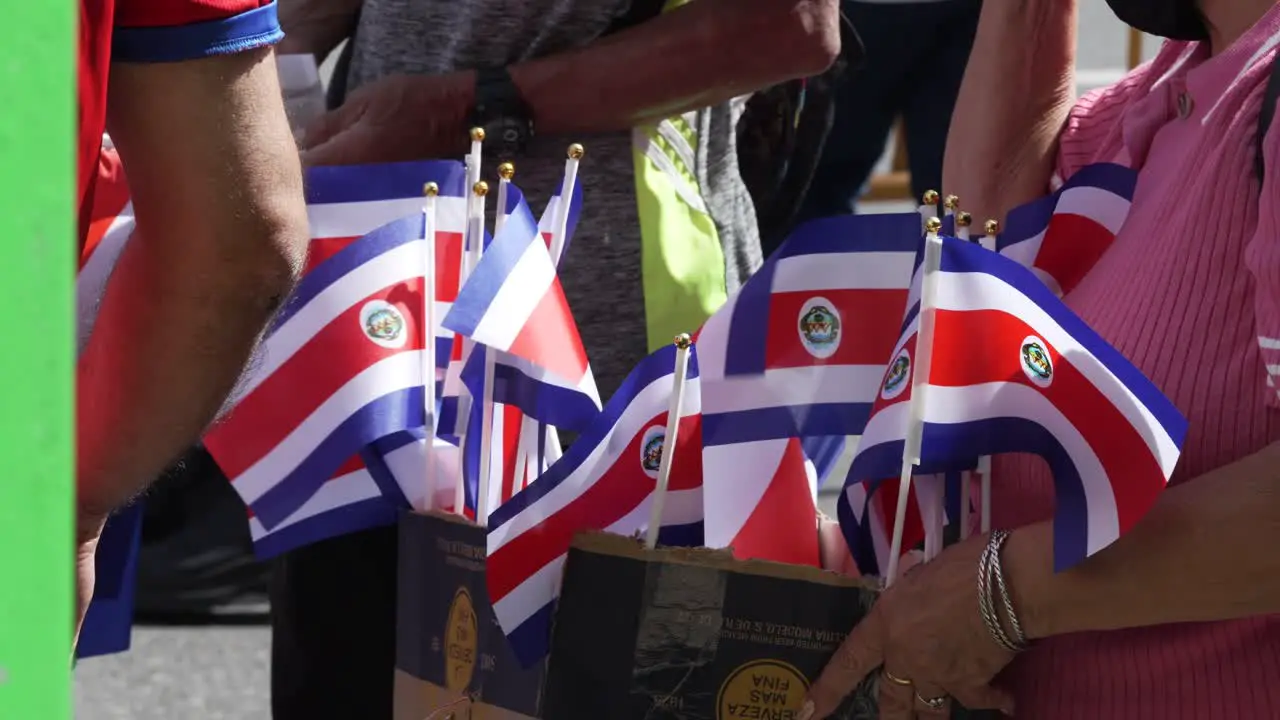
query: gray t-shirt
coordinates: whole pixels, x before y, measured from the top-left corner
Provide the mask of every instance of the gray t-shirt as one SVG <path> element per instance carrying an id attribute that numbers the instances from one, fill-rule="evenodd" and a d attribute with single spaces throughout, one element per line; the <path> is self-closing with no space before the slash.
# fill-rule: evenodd
<path id="1" fill-rule="evenodd" d="M 640 231 L 636 208 L 630 132 L 570 137 L 536 136 L 522 158 L 486 157 L 483 177 L 493 182 L 497 163 L 509 159 L 517 166 L 514 181 L 524 192 L 536 216 L 540 214 L 562 176 L 567 145 L 580 141 L 587 150 L 578 175 L 584 201 L 580 220 L 561 273 L 565 291 L 580 328 L 602 397 L 606 400 L 647 349 L 642 293 Z M 628 9 L 630 0 L 365 0 L 352 45 L 346 89 L 352 90 L 386 75 L 399 73 L 432 74 L 506 65 L 567 50 L 593 41 Z M 724 246 L 729 292 L 734 291 L 762 261 L 753 205 L 738 171 L 734 129 L 741 105 L 725 104 L 697 114 L 701 142 L 696 154 L 696 175 Z M 592 102 L 593 89 L 582 89 L 582 103 Z"/>

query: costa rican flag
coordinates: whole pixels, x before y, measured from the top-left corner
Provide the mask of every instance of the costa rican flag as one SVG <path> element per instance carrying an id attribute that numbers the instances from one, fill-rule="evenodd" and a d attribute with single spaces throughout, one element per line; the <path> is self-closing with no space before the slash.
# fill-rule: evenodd
<path id="1" fill-rule="evenodd" d="M 901 326 L 920 230 L 919 216 L 912 214 L 862 215 L 817 220 L 800 227 L 725 306 L 709 319 L 698 336 L 704 402 L 703 461 L 706 468 L 706 540 L 709 547 L 733 547 L 738 556 L 806 563 L 817 557 L 816 535 L 812 530 L 813 494 L 806 476 L 799 437 L 860 436 Z"/>
<path id="2" fill-rule="evenodd" d="M 207 434 L 204 442 L 242 498 L 268 530 L 298 510 L 345 461 L 370 442 L 394 432 L 423 425 L 422 318 L 424 219 L 420 212 L 384 226 L 344 248 L 303 277 L 263 342 L 257 363 L 244 382 L 225 419 Z M 441 186 L 458 198 L 462 187 L 461 172 Z"/>
<path id="3" fill-rule="evenodd" d="M 558 427 L 576 431 L 584 430 L 600 411 L 600 401 L 588 366 L 585 373 L 574 366 L 563 373 L 580 376 L 573 383 L 533 358 L 568 355 L 576 362 L 587 357 L 572 319 L 555 318 L 555 322 L 542 325 L 535 315 L 520 332 L 530 333 L 522 338 L 518 336 L 512 346 L 524 345 L 526 349 L 520 354 L 499 351 L 494 353 L 494 385 L 492 395 L 494 402 L 515 406 L 534 419 Z M 544 254 L 536 248 L 529 251 L 541 233 L 519 189 L 509 185 L 507 217 L 487 253 L 507 252 L 512 257 L 518 250 L 536 256 L 540 265 Z M 484 380 L 484 357 L 478 354 L 469 359 L 462 373 L 464 383 L 476 394 Z M 528 349 L 543 341 L 537 334 L 554 332 L 571 346 L 563 349 Z M 524 297 L 522 289 L 513 284 L 508 289 L 511 303 L 517 303 Z M 478 286 L 491 278 L 490 270 L 481 268 L 476 274 Z M 464 302 L 477 302 L 477 295 L 468 287 Z M 517 283 L 519 276 L 514 269 L 504 282 Z M 552 289 L 550 303 L 559 303 Z M 554 312 L 568 306 L 556 304 Z"/>
<path id="4" fill-rule="evenodd" d="M 1138 176 L 1133 169 L 1113 163 L 1099 163 L 1083 167 L 1051 195 L 1019 207 L 1009 213 L 1006 226 L 994 243 L 997 251 L 1023 265 L 1032 268 L 1040 279 L 1059 296 L 1074 288 L 1110 245 L 1127 218 Z"/>
<path id="5" fill-rule="evenodd" d="M 443 323 L 445 327 L 486 347 L 506 353 L 536 369 L 536 379 L 544 388 L 559 386 L 563 400 L 593 411 L 600 410 L 600 399 L 577 328 L 557 276 L 554 264 L 518 191 L 512 186 L 508 190 L 515 198 L 516 209 L 489 246 L 464 286 Z"/>
<path id="6" fill-rule="evenodd" d="M 489 516 L 487 584 L 497 619 L 521 663 L 529 666 L 547 654 L 552 619 L 565 557 L 574 534 L 584 530 L 601 530 L 629 536 L 647 529 L 652 497 L 664 444 L 667 415 L 673 389 L 676 348 L 668 345 L 641 361 L 621 385 L 596 421 L 548 471 Z M 701 544 L 702 515 L 700 437 L 700 396 L 696 352 L 690 353 L 679 428 L 659 539 L 662 544 L 692 546 Z"/>
<path id="7" fill-rule="evenodd" d="M 1081 321 L 1028 270 L 1012 260 L 950 237 L 939 239 L 935 306 L 922 310 L 921 319 L 932 323 L 933 343 L 925 354 L 928 378 L 916 379 L 920 318 L 907 329 L 882 380 L 880 392 L 845 484 L 898 476 L 911 423 L 913 393 L 921 393 L 914 410 L 922 420 L 918 474 L 940 473 L 968 466 L 974 456 L 1026 451 L 1045 457 L 1053 470 L 1056 488 L 1055 565 L 1066 569 L 1112 542 L 1141 518 L 1167 483 L 1177 461 L 1187 428 L 1186 420 L 1163 394 L 1119 353 Z"/>
<path id="8" fill-rule="evenodd" d="M 466 177 L 462 163 L 454 161 L 416 161 L 384 164 L 315 167 L 308 170 L 306 178 L 306 196 L 311 238 L 307 267 L 309 272 L 364 235 L 397 219 L 422 213 L 424 184 L 434 180 L 441 188 L 436 204 L 436 302 L 435 317 L 442 320 L 448 312 L 459 290 L 463 236 L 466 225 L 466 199 L 462 192 L 465 182 L 452 187 L 456 177 Z M 437 382 L 442 382 L 450 357 L 453 334 L 438 326 L 434 332 L 436 344 Z M 435 392 L 439 396 L 442 387 L 439 383 Z"/>

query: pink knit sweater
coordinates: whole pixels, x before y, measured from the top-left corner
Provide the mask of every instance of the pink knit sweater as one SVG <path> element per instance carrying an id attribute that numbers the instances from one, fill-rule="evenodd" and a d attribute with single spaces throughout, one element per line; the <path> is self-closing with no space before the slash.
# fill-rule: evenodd
<path id="1" fill-rule="evenodd" d="M 1058 173 L 1063 179 L 1088 162 L 1115 161 L 1140 169 L 1132 210 L 1114 244 L 1065 301 L 1152 379 L 1190 419 L 1190 430 L 1174 483 L 1186 482 L 1280 440 L 1280 210 L 1280 118 L 1266 140 L 1267 178 L 1260 195 L 1253 168 L 1257 114 L 1280 31 L 1279 5 L 1231 47 L 1212 58 L 1200 43 L 1167 42 L 1156 59 L 1113 87 L 1083 98 L 1072 112 L 1061 141 Z M 1016 660 L 1001 679 L 1017 694 L 1018 717 L 1036 720 L 1215 720 L 1280 718 L 1280 615 L 1232 622 L 1181 625 L 1057 637 L 1040 642 Z M 1036 458 L 1011 456 L 996 461 L 993 517 L 997 527 L 1014 527 L 1051 517 L 1053 499 L 1047 468 Z M 1238 548 L 1238 552 L 1277 552 L 1277 548 Z"/>

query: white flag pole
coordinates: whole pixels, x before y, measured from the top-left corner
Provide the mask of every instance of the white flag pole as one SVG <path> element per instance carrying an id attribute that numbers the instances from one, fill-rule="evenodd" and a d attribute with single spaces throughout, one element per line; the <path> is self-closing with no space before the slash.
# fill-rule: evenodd
<path id="1" fill-rule="evenodd" d="M 564 251 L 568 222 L 580 161 L 586 152 L 582 144 L 574 143 L 568 147 L 563 183 L 560 190 L 549 250 L 554 267 L 558 267 Z M 517 474 L 522 474 L 525 483 L 539 475 L 542 470 L 541 464 L 544 459 L 548 465 L 553 464 L 563 455 L 557 429 L 549 424 L 545 429 L 545 437 L 540 439 L 545 443 L 545 458 L 539 458 L 537 451 L 539 422 L 527 417 L 522 420 L 520 445 L 524 452 L 525 461 L 522 465 L 517 457 Z"/>
<path id="2" fill-rule="evenodd" d="M 675 339 L 674 343 L 677 349 L 674 367 L 673 385 L 666 426 L 663 439 L 657 479 L 651 502 L 650 516 L 646 536 L 646 547 L 651 550 L 656 547 L 661 526 L 665 501 L 674 454 L 677 442 L 687 376 L 689 352 L 692 345 L 688 334 L 680 334 Z"/>
<path id="3" fill-rule="evenodd" d="M 423 355 L 422 374 L 424 393 L 424 422 L 426 441 L 426 469 L 425 474 L 426 492 L 420 509 L 425 511 L 434 508 L 436 481 L 436 465 L 434 457 L 434 445 L 436 434 L 436 420 L 435 397 L 437 360 L 435 338 L 437 323 L 435 308 L 436 284 L 435 260 L 437 223 L 437 198 L 439 191 L 437 183 L 429 182 L 424 185 L 424 204 L 423 208 L 424 226 L 423 251 L 424 255 L 423 312 L 424 350 Z"/>
<path id="4" fill-rule="evenodd" d="M 941 224 L 935 216 L 926 222 L 926 230 L 921 299 L 915 366 L 912 370 L 912 396 L 909 402 L 909 416 L 902 461 L 898 499 L 885 583 L 889 586 L 896 580 L 902 547 L 904 526 L 914 467 L 920 462 L 925 394 L 928 383 L 931 362 L 934 320 L 938 277 L 940 266 L 942 242 L 938 234 Z"/>
<path id="5" fill-rule="evenodd" d="M 939 555 L 943 547 L 946 519 L 945 510 L 947 499 L 947 485 L 945 475 L 929 478 L 927 482 L 934 484 L 936 492 L 932 493 L 933 501 L 924 509 L 925 542 L 923 556 L 925 562 L 931 561 Z M 949 194 L 943 199 L 944 217 L 952 220 L 953 231 L 959 229 L 957 225 L 960 199 L 955 194 Z"/>
<path id="6" fill-rule="evenodd" d="M 465 284 L 471 272 L 478 263 L 483 251 L 483 222 L 478 226 L 478 235 L 472 221 L 476 200 L 474 192 L 468 192 L 466 202 L 467 224 L 461 256 L 462 264 L 459 287 Z M 483 128 L 475 127 L 470 130 L 471 143 L 469 152 L 465 157 L 467 187 L 473 190 L 480 181 L 482 154 L 482 145 L 485 135 Z M 471 407 L 472 398 L 466 393 L 462 393 L 458 399 L 455 431 L 465 445 L 465 431 Z M 460 473 L 455 491 L 454 512 L 459 515 L 465 515 L 465 481 Z M 463 356 L 464 360 L 469 356 L 474 344 L 469 338 L 462 338 Z"/>
<path id="7" fill-rule="evenodd" d="M 980 476 L 980 513 L 981 532 L 985 534 L 991 532 L 991 456 L 981 456 L 978 462 L 978 472 Z M 980 239 L 983 247 L 994 252 L 997 248 L 997 236 L 999 232 L 1000 225 L 998 221 L 991 219 L 984 224 L 984 236 Z"/>
<path id="8" fill-rule="evenodd" d="M 494 352 L 492 348 L 485 348 L 484 369 L 484 381 L 481 398 L 480 455 L 480 472 L 476 505 L 476 524 L 486 528 L 489 510 L 489 496 L 491 485 L 491 465 L 493 414 L 492 388 L 495 371 Z M 478 244 L 482 245 L 485 207 L 485 198 L 488 192 L 488 184 L 479 180 L 473 187 L 474 203 L 473 214 L 469 219 L 470 232 L 480 239 Z M 477 439 L 468 437 L 465 442 L 471 442 Z"/>
<path id="9" fill-rule="evenodd" d="M 960 487 L 960 498 L 959 537 L 962 541 L 970 536 L 972 508 L 971 488 L 972 474 L 966 471 L 962 473 Z M 955 219 L 957 238 L 967 242 L 971 240 L 971 228 L 972 219 L 970 214 L 966 212 L 957 212 Z"/>

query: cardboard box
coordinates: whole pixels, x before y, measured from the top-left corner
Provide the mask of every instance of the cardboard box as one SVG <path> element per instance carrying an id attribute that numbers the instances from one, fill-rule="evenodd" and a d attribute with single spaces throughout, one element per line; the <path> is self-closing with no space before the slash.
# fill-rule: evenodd
<path id="1" fill-rule="evenodd" d="M 650 552 L 633 539 L 600 533 L 583 533 L 576 538 L 568 556 L 555 621 L 541 717 L 551 720 L 792 720 L 801 709 L 807 690 L 849 631 L 864 616 L 878 594 L 869 582 L 811 568 L 756 561 L 738 562 L 726 551 L 664 547 Z M 876 720 L 879 674 L 870 675 L 834 716 L 843 720 Z M 975 718 L 961 709 L 955 716 Z"/>
<path id="2" fill-rule="evenodd" d="M 530 720 L 536 717 L 545 672 L 545 664 L 525 670 L 514 657 L 489 604 L 485 578 L 486 530 L 452 513 L 406 513 L 400 520 L 397 616 L 397 652 L 394 712 L 395 720 L 443 720 L 452 714 L 453 720 Z"/>

